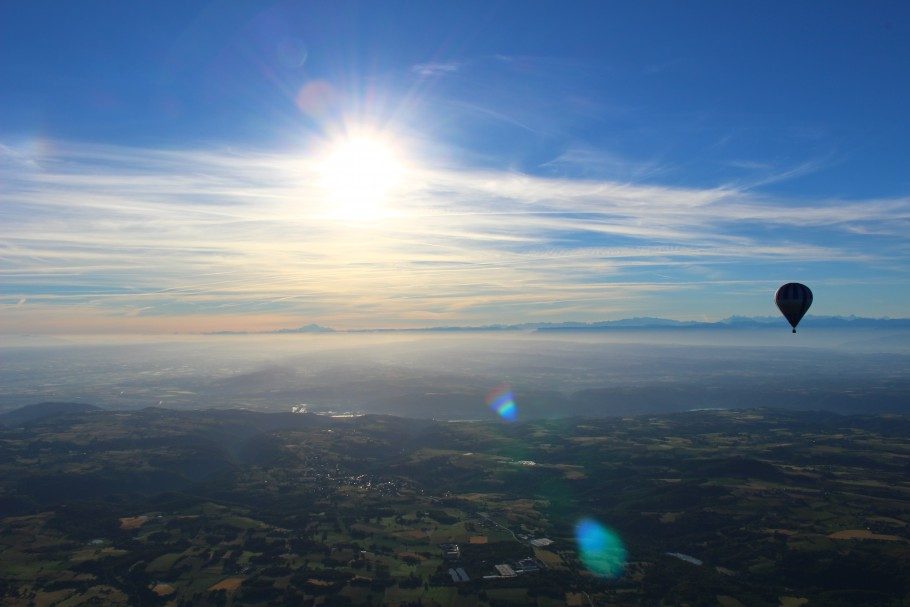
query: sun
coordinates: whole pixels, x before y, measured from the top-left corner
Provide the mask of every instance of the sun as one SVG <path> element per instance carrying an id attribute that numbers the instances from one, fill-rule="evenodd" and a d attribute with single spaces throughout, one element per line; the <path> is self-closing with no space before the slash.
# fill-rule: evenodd
<path id="1" fill-rule="evenodd" d="M 330 215 L 335 218 L 352 221 L 369 221 L 378 219 L 388 213 L 390 198 L 403 184 L 405 172 L 404 164 L 399 153 L 390 140 L 382 136 L 366 133 L 344 136 L 330 144 L 318 167 L 320 183 Z"/>

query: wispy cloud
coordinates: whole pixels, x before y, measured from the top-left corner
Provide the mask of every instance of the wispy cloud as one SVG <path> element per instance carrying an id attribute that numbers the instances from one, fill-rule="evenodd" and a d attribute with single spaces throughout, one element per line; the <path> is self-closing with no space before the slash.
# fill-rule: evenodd
<path id="1" fill-rule="evenodd" d="M 744 170 L 755 171 L 767 171 L 774 168 L 772 164 L 768 162 L 762 162 L 753 160 L 731 159 L 724 162 L 725 165 L 731 167 Z"/>
<path id="2" fill-rule="evenodd" d="M 431 62 L 416 64 L 412 66 L 412 72 L 423 78 L 435 77 L 455 73 L 461 68 L 462 64 L 453 60 L 448 62 Z"/>
<path id="3" fill-rule="evenodd" d="M 646 64 L 643 68 L 643 73 L 649 75 L 657 75 L 662 74 L 686 62 L 686 60 L 682 58 L 675 58 L 662 62 Z"/>
<path id="4" fill-rule="evenodd" d="M 291 326 L 302 321 L 347 326 L 510 322 L 522 317 L 596 319 L 647 310 L 672 316 L 692 316 L 700 293 L 716 293 L 714 285 L 735 282 L 769 287 L 797 266 L 823 279 L 848 278 L 874 268 L 877 275 L 905 266 L 910 224 L 910 199 L 852 200 L 799 200 L 770 198 L 746 187 L 677 188 L 637 182 L 557 178 L 502 171 L 415 165 L 385 214 L 372 223 L 333 220 L 330 205 L 318 184 L 318 163 L 306 154 L 185 150 L 156 150 L 58 143 L 34 157 L 6 146 L 0 166 L 3 200 L 0 209 L 0 331 L 112 327 L 122 330 L 208 330 Z"/>
<path id="5" fill-rule="evenodd" d="M 823 158 L 815 158 L 784 169 L 778 170 L 771 168 L 769 172 L 764 176 L 750 183 L 747 187 L 752 188 L 756 188 L 794 179 L 817 172 L 829 166 L 831 162 L 831 156 Z"/>
<path id="6" fill-rule="evenodd" d="M 632 160 L 613 153 L 588 147 L 574 146 L 565 150 L 555 158 L 540 166 L 565 172 L 578 173 L 584 176 L 596 175 L 601 176 L 607 176 L 616 181 L 641 181 L 651 179 L 670 171 L 674 168 L 656 160 Z"/>

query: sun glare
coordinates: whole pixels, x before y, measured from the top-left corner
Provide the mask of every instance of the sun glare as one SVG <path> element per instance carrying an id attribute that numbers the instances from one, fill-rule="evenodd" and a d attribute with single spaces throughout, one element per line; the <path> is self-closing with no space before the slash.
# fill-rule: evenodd
<path id="1" fill-rule="evenodd" d="M 389 198 L 402 184 L 404 177 L 404 166 L 394 146 L 384 138 L 371 135 L 348 136 L 332 144 L 319 166 L 322 187 L 325 193 L 330 216 L 351 221 L 364 221 L 375 220 L 388 213 Z"/>

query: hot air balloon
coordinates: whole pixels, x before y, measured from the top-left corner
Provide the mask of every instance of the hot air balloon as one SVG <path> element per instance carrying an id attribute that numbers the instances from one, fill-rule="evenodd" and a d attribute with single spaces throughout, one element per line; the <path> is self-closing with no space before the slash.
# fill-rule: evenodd
<path id="1" fill-rule="evenodd" d="M 796 334 L 796 327 L 813 302 L 813 296 L 811 290 L 801 283 L 788 283 L 780 286 L 775 295 L 775 303 L 781 312 L 791 325 L 793 329 L 792 332 Z"/>

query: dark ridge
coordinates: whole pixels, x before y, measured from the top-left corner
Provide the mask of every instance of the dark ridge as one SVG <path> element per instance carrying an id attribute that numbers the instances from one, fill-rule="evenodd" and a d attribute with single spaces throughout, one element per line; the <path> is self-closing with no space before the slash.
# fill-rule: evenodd
<path id="1" fill-rule="evenodd" d="M 63 402 L 44 402 L 28 405 L 0 414 L 0 425 L 15 427 L 63 415 L 91 413 L 104 410 L 98 406 L 85 403 Z"/>
<path id="2" fill-rule="evenodd" d="M 746 457 L 737 456 L 728 458 L 712 459 L 707 459 L 700 463 L 698 467 L 689 473 L 693 476 L 704 478 L 748 478 L 769 481 L 782 481 L 786 479 L 786 475 L 773 464 L 755 459 Z"/>

